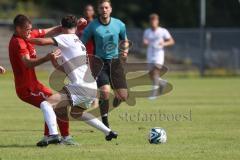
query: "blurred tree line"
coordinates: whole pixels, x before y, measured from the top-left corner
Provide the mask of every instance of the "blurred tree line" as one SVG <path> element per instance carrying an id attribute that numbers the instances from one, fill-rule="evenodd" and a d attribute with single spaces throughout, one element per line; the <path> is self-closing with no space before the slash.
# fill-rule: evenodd
<path id="1" fill-rule="evenodd" d="M 123 20 L 128 26 L 137 27 L 146 27 L 148 23 L 148 16 L 153 12 L 158 13 L 160 16 L 162 25 L 170 27 L 199 27 L 199 0 L 112 0 L 113 10 L 113 16 L 117 17 Z M 0 18 L 12 18 L 18 13 L 22 13 L 26 14 L 31 17 L 48 18 L 56 18 L 58 19 L 65 14 L 70 13 L 80 16 L 82 13 L 83 7 L 87 4 L 93 4 L 96 9 L 97 0 L 0 0 Z M 207 0 L 207 27 L 240 27 L 240 23 L 239 19 L 240 15 L 240 0 Z"/>

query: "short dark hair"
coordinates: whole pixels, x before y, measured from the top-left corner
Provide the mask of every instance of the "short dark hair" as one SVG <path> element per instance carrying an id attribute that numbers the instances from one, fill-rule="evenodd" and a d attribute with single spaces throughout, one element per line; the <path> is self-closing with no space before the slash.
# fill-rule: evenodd
<path id="1" fill-rule="evenodd" d="M 61 24 L 63 28 L 67 28 L 70 29 L 76 27 L 77 25 L 78 20 L 77 17 L 76 17 L 73 15 L 68 15 L 64 17 L 63 17 L 61 21 Z"/>
<path id="2" fill-rule="evenodd" d="M 22 27 L 23 27 L 27 24 L 31 24 L 31 20 L 26 16 L 22 14 L 19 14 L 14 18 L 13 22 L 15 29 L 17 26 Z"/>
<path id="3" fill-rule="evenodd" d="M 102 4 L 103 3 L 108 2 L 111 6 L 111 1 L 109 0 L 99 0 L 98 2 L 98 6 Z"/>

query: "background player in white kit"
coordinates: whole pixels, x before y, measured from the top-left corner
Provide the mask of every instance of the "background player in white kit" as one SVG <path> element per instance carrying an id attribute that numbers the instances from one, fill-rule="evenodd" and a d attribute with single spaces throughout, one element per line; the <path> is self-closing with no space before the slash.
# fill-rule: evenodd
<path id="1" fill-rule="evenodd" d="M 44 118 L 49 128 L 49 132 L 50 136 L 46 140 L 37 146 L 47 146 L 48 144 L 52 144 L 59 143 L 60 141 L 58 134 L 56 117 L 54 109 L 61 107 L 65 107 L 69 105 L 73 107 L 78 107 L 82 110 L 80 115 L 78 110 L 79 119 L 84 121 L 88 124 L 100 130 L 106 135 L 105 139 L 109 141 L 113 138 L 117 138 L 117 133 L 112 131 L 107 127 L 100 121 L 95 117 L 89 113 L 83 112 L 86 109 L 90 107 L 92 102 L 97 98 L 97 86 L 96 82 L 92 76 L 89 65 L 87 63 L 86 49 L 75 33 L 77 28 L 77 17 L 70 15 L 63 18 L 61 22 L 62 26 L 62 34 L 57 36 L 53 38 L 39 38 L 29 39 L 30 42 L 39 45 L 56 45 L 61 50 L 58 50 L 59 56 L 56 56 L 58 61 L 53 61 L 54 66 L 62 65 L 60 67 L 66 74 L 70 82 L 69 84 L 65 86 L 61 91 L 51 96 L 45 101 L 41 103 L 41 109 L 44 115 Z"/>
<path id="2" fill-rule="evenodd" d="M 147 50 L 147 59 L 150 77 L 153 82 L 153 90 L 152 95 L 148 98 L 151 99 L 156 99 L 158 92 L 156 92 L 160 86 L 160 95 L 162 91 L 164 86 L 167 82 L 164 80 L 160 78 L 160 75 L 161 69 L 164 64 L 164 47 L 166 47 L 174 45 L 174 40 L 168 31 L 168 30 L 159 26 L 159 16 L 156 14 L 151 14 L 149 18 L 150 20 L 150 28 L 149 28 L 144 31 L 143 40 L 143 44 L 148 47 Z"/>

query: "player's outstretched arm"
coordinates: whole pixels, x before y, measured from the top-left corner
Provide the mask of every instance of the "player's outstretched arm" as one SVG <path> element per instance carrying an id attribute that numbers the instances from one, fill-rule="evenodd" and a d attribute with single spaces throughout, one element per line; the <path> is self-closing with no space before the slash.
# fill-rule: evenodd
<path id="1" fill-rule="evenodd" d="M 61 33 L 62 29 L 61 25 L 57 25 L 59 26 L 50 27 L 52 28 L 43 29 L 46 35 L 46 36 L 51 37 L 57 34 Z"/>
<path id="2" fill-rule="evenodd" d="M 43 29 L 47 37 L 51 37 L 58 34 L 62 32 L 62 26 L 61 25 L 57 25 L 59 26 L 55 26 L 50 28 Z M 78 21 L 78 25 L 86 25 L 87 24 L 87 20 L 83 18 L 80 18 Z"/>
<path id="3" fill-rule="evenodd" d="M 34 44 L 43 46 L 46 45 L 56 45 L 56 43 L 53 38 L 31 38 L 27 40 L 29 42 Z"/>
<path id="4" fill-rule="evenodd" d="M 4 67 L 0 66 L 0 74 L 4 74 L 6 71 Z"/>
<path id="5" fill-rule="evenodd" d="M 46 56 L 39 58 L 33 58 L 35 59 L 30 58 L 29 54 L 27 54 L 23 56 L 22 55 L 22 60 L 25 65 L 29 68 L 33 68 L 42 64 L 46 62 L 51 60 L 52 61 L 53 61 L 61 56 L 61 51 L 59 50 L 55 50 L 57 51 L 54 51 L 50 53 L 49 52 Z"/>

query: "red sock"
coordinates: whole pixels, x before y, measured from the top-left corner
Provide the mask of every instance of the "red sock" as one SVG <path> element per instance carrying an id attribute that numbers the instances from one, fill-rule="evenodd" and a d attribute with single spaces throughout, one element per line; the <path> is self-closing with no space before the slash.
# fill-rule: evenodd
<path id="1" fill-rule="evenodd" d="M 68 136 L 69 134 L 69 121 L 64 120 L 60 119 L 57 120 L 57 121 L 61 135 L 62 136 Z M 44 129 L 44 136 L 48 136 L 49 134 L 49 130 L 47 125 L 45 122 Z"/>
<path id="2" fill-rule="evenodd" d="M 68 117 L 67 108 L 60 108 L 62 109 L 57 109 L 57 111 L 55 110 L 57 116 L 57 120 L 58 126 L 62 137 L 63 136 L 68 136 L 69 134 L 69 121 Z M 45 123 L 44 131 L 44 135 L 47 136 L 49 135 L 49 130 L 47 124 Z"/>
<path id="3" fill-rule="evenodd" d="M 57 121 L 61 135 L 62 136 L 64 137 L 69 135 L 69 121 L 67 120 L 57 119 Z"/>
<path id="4" fill-rule="evenodd" d="M 60 108 L 55 110 L 57 117 L 57 121 L 61 135 L 62 136 L 68 136 L 69 134 L 69 122 L 68 113 L 68 109 L 66 108 Z"/>

